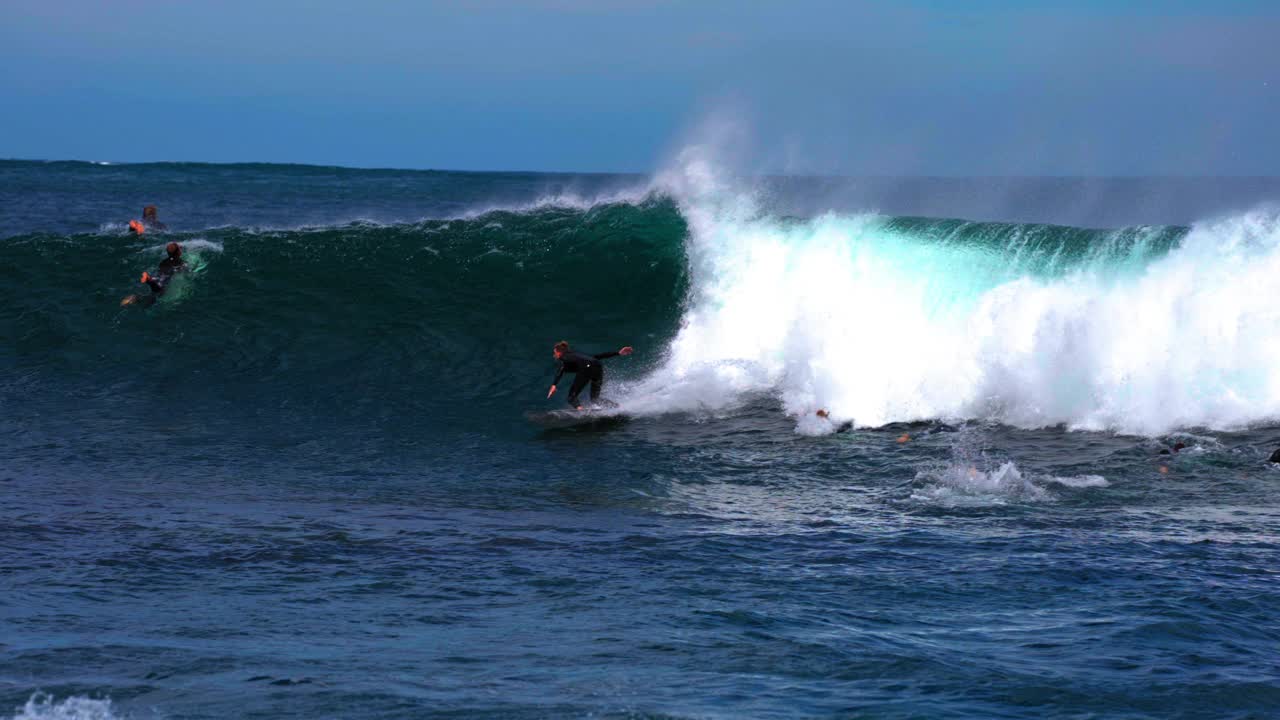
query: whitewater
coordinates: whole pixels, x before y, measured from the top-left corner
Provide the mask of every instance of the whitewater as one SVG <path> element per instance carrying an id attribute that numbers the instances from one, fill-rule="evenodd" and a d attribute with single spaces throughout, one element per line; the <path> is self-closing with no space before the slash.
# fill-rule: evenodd
<path id="1" fill-rule="evenodd" d="M 864 213 L 825 212 L 813 218 L 779 217 L 764 210 L 755 190 L 729 178 L 693 149 L 678 168 L 663 174 L 633 203 L 666 193 L 675 198 L 686 223 L 691 287 L 680 331 L 671 341 L 663 367 L 630 389 L 628 406 L 641 413 L 716 411 L 754 393 L 774 393 L 805 432 L 823 432 L 849 420 L 862 427 L 935 419 L 982 419 L 1028 428 L 1054 426 L 1155 436 L 1181 428 L 1238 429 L 1277 418 L 1280 406 L 1280 307 L 1266 300 L 1277 293 L 1280 231 L 1277 213 L 1261 210 L 1184 227 L 1150 226 L 1091 232 L 1048 226 L 961 222 L 944 224 Z M 810 419 L 816 409 L 829 409 L 833 423 Z"/>

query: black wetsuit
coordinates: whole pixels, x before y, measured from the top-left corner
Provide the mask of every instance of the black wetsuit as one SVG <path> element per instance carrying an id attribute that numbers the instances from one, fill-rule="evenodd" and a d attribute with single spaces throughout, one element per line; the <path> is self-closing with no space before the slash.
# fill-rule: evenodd
<path id="1" fill-rule="evenodd" d="M 187 269 L 184 261 L 179 258 L 168 257 L 160 263 L 156 274 L 149 279 L 147 283 L 155 296 L 162 295 L 174 275 Z"/>
<path id="2" fill-rule="evenodd" d="M 576 375 L 568 395 L 568 404 L 576 408 L 578 404 L 578 396 L 587 383 L 591 383 L 590 397 L 593 403 L 598 401 L 603 381 L 603 364 L 601 360 L 620 355 L 617 351 L 608 352 L 592 355 L 569 350 L 561 354 L 559 369 L 552 384 L 557 385 L 566 371 Z"/>

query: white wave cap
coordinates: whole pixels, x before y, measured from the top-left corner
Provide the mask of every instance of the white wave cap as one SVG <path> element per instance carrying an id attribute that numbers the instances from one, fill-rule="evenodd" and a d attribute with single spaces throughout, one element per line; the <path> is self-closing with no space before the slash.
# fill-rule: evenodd
<path id="1" fill-rule="evenodd" d="M 1261 212 L 1192 227 L 1180 245 L 1153 259 L 1089 257 L 1066 271 L 1040 272 L 1006 248 L 942 243 L 888 228 L 886 217 L 830 214 L 805 220 L 770 217 L 759 212 L 750 192 L 738 192 L 700 148 L 692 148 L 659 181 L 678 201 L 688 224 L 692 284 L 682 328 L 669 347 L 665 365 L 635 388 L 669 410 L 726 407 L 744 392 L 776 392 L 788 412 L 800 418 L 826 407 L 834 420 L 872 426 L 912 420 L 982 418 L 1024 427 L 1052 426 L 1154 435 L 1185 427 L 1233 428 L 1280 417 L 1280 218 Z"/>

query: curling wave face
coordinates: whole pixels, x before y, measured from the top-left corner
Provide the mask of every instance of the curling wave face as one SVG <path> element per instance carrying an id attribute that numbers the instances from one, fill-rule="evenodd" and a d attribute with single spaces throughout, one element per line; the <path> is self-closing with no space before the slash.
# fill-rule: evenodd
<path id="1" fill-rule="evenodd" d="M 564 336 L 584 345 L 614 344 L 625 337 L 640 345 L 657 345 L 674 331 L 686 285 L 682 219 L 669 201 L 540 208 L 520 212 L 492 211 L 474 218 L 387 225 L 360 223 L 291 230 L 257 230 L 232 227 L 166 236 L 183 244 L 192 269 L 148 312 L 116 307 L 120 296 L 137 291 L 136 277 L 163 258 L 163 242 L 111 232 L 64 236 L 27 235 L 0 242 L 0 310 L 16 341 L 0 349 L 0 365 L 25 379 L 21 394 L 37 391 L 48 403 L 73 405 L 80 393 L 89 392 L 114 414 L 160 414 L 153 391 L 162 386 L 185 398 L 184 408 L 210 407 L 226 402 L 259 409 L 291 407 L 334 418 L 378 424 L 401 410 L 435 418 L 448 425 L 485 424 L 522 398 L 537 398 L 553 373 L 550 345 Z M 359 408 L 382 408 L 370 417 Z"/>

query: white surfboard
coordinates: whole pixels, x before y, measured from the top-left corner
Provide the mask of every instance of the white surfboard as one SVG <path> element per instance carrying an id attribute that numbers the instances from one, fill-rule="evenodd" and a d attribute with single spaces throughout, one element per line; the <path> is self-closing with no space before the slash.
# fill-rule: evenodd
<path id="1" fill-rule="evenodd" d="M 528 411 L 524 413 L 526 419 L 535 424 L 545 428 L 564 428 L 595 423 L 618 422 L 626 419 L 627 415 L 622 409 L 616 406 L 588 406 L 581 410 L 577 410 L 570 408 L 541 412 L 535 411 Z"/>

